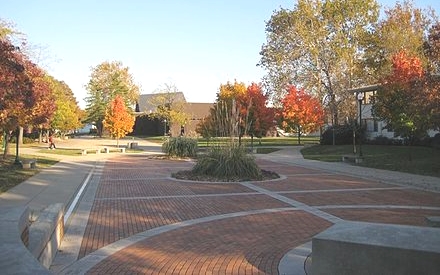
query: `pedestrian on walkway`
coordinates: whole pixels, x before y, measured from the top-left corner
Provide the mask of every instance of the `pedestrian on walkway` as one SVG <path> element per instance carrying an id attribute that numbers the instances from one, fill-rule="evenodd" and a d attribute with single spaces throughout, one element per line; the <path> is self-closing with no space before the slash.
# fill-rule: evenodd
<path id="1" fill-rule="evenodd" d="M 56 149 L 56 147 L 53 139 L 53 135 L 52 132 L 49 136 L 49 149 Z"/>

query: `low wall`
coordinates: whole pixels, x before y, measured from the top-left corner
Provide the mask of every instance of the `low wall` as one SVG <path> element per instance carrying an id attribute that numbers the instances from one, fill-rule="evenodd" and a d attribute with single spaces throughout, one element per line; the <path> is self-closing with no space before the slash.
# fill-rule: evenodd
<path id="1" fill-rule="evenodd" d="M 29 207 L 23 207 L 5 208 L 0 210 L 0 273 L 5 274 L 51 274 L 48 270 L 57 251 L 64 233 L 64 208 L 63 204 L 55 204 L 51 205 L 41 212 L 36 221 L 30 224 L 29 219 Z"/>
<path id="2" fill-rule="evenodd" d="M 312 271 L 313 275 L 326 274 L 426 274 L 440 274 L 440 229 L 425 227 L 379 224 L 359 222 L 342 222 L 335 225 L 315 236 L 312 240 Z"/>
<path id="3" fill-rule="evenodd" d="M 22 208 L 5 208 L 0 210 L 0 270 L 2 274 L 51 274 L 48 270 L 44 268 L 26 247 L 29 241 L 29 210 L 26 206 Z"/>
<path id="4" fill-rule="evenodd" d="M 62 238 L 64 234 L 64 204 L 58 203 L 49 206 L 41 212 L 36 221 L 30 226 L 29 235 L 29 244 L 28 248 L 35 258 L 37 258 L 41 264 L 47 268 L 49 268 L 54 258 L 61 243 Z"/>

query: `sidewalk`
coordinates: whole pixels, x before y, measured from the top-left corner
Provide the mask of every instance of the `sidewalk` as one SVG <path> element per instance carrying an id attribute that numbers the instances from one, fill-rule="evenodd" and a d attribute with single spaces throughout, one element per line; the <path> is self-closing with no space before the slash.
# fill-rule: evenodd
<path id="1" fill-rule="evenodd" d="M 32 216 L 38 216 L 38 213 L 46 207 L 55 203 L 63 203 L 67 211 L 77 192 L 90 175 L 91 175 L 98 164 L 106 161 L 106 159 L 116 157 L 117 153 L 103 154 L 89 154 L 85 156 L 74 156 L 58 155 L 44 152 L 47 148 L 46 143 L 38 147 L 30 147 L 20 148 L 20 154 L 27 154 L 38 155 L 60 160 L 56 165 L 44 170 L 6 192 L 0 194 L 0 208 L 10 207 L 29 206 Z M 58 149 L 63 148 L 100 148 L 106 146 L 116 146 L 116 141 L 114 140 L 91 138 L 77 138 L 73 139 L 65 140 L 56 139 L 55 143 Z M 154 153 L 160 152 L 160 145 L 144 141 L 139 141 L 139 147 L 147 152 Z M 120 140 L 120 146 L 124 146 L 128 142 L 133 140 Z"/>
<path id="2" fill-rule="evenodd" d="M 363 167 L 340 162 L 324 162 L 304 159 L 300 151 L 302 147 L 297 146 L 287 148 L 265 155 L 259 155 L 259 158 L 268 160 L 279 163 L 294 165 L 323 170 L 333 173 L 337 173 L 359 177 L 366 179 L 373 180 L 407 186 L 410 186 L 422 189 L 436 192 L 440 192 L 440 178 L 399 172 Z"/>

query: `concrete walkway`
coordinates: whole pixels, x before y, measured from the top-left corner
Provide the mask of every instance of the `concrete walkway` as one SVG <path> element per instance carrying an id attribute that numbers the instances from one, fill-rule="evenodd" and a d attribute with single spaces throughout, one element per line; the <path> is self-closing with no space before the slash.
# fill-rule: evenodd
<path id="1" fill-rule="evenodd" d="M 266 155 L 257 155 L 257 160 L 261 168 L 274 171 L 282 175 L 281 179 L 265 182 L 219 183 L 180 181 L 169 178 L 172 172 L 191 168 L 193 163 L 186 161 L 174 161 L 150 158 L 150 154 L 161 151 L 158 145 L 148 143 L 140 145 L 147 151 L 142 154 L 113 154 L 102 156 L 87 156 L 66 160 L 32 178 L 8 192 L 0 195 L 0 206 L 26 204 L 36 211 L 49 204 L 57 202 L 77 202 L 67 222 L 67 231 L 61 247 L 50 270 L 57 274 L 112 274 L 131 273 L 154 274 L 304 274 L 304 264 L 310 251 L 310 241 L 313 236 L 335 223 L 345 220 L 365 221 L 426 226 L 424 216 L 440 216 L 440 205 L 439 194 L 431 190 L 439 190 L 440 179 L 364 168 L 341 163 L 324 163 L 302 159 L 298 147 L 288 148 Z M 83 190 L 82 196 L 75 197 L 79 190 Z M 34 192 L 29 192 L 30 188 L 35 188 Z"/>

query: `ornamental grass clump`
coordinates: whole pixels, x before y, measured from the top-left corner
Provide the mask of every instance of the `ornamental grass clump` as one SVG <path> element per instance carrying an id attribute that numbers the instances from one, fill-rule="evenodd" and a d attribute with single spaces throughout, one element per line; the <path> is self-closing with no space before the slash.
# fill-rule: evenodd
<path id="1" fill-rule="evenodd" d="M 262 174 L 261 170 L 256 163 L 254 157 L 246 153 L 245 149 L 243 147 L 235 145 L 230 145 L 223 147 L 217 146 L 211 147 L 207 154 L 203 155 L 198 158 L 197 162 L 192 171 L 192 174 L 209 176 L 228 181 L 247 180 L 262 180 Z"/>
<path id="2" fill-rule="evenodd" d="M 197 144 L 197 140 L 189 138 L 183 137 L 170 137 L 163 143 L 162 148 L 162 152 L 171 157 L 196 157 L 198 148 Z"/>

